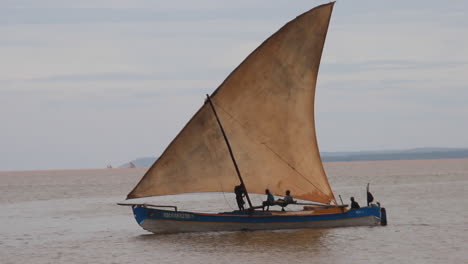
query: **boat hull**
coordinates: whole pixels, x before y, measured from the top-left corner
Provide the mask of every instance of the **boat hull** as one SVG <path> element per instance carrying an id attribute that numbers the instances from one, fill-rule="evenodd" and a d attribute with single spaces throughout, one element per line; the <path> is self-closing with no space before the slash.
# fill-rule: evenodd
<path id="1" fill-rule="evenodd" d="M 322 228 L 356 226 L 372 226 L 379 225 L 381 221 L 380 214 L 380 207 L 367 207 L 359 209 L 336 213 L 326 213 L 318 214 L 303 212 L 296 214 L 292 213 L 278 214 L 266 212 L 235 212 L 212 214 L 186 212 L 178 211 L 179 212 L 143 207 L 134 207 L 133 210 L 138 224 L 145 230 L 155 233 L 203 232 L 218 231 L 236 231 L 259 230 L 296 229 L 305 228 Z"/>

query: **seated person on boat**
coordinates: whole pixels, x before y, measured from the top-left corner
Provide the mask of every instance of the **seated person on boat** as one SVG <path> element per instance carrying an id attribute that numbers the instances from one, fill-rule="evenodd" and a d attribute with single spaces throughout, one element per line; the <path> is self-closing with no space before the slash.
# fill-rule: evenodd
<path id="1" fill-rule="evenodd" d="M 354 200 L 354 197 L 352 197 L 350 198 L 351 202 L 351 209 L 359 209 L 360 207 L 358 203 Z"/>
<path id="2" fill-rule="evenodd" d="M 275 205 L 275 201 L 274 197 L 270 192 L 268 188 L 267 190 L 266 188 L 265 193 L 267 196 L 267 200 L 262 203 L 262 209 L 263 211 L 265 206 L 267 207 L 267 211 L 269 210 L 269 206 Z"/>
<path id="3" fill-rule="evenodd" d="M 282 207 L 282 211 L 284 211 L 284 206 L 285 208 L 288 204 L 297 203 L 297 201 L 295 201 L 291 195 L 291 193 L 289 189 L 288 191 L 287 189 L 286 194 L 283 199 L 278 199 L 276 202 L 276 204 L 281 206 Z"/>

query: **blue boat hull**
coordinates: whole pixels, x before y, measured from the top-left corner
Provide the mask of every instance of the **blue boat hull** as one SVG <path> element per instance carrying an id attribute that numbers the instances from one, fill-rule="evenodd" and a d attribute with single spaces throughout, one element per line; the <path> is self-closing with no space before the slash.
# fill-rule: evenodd
<path id="1" fill-rule="evenodd" d="M 266 230 L 309 228 L 322 228 L 352 226 L 366 226 L 379 225 L 381 221 L 381 208 L 377 206 L 373 206 L 336 213 L 326 213 L 318 214 L 306 211 L 281 213 L 283 212 L 241 212 L 237 211 L 215 214 L 186 212 L 182 211 L 173 211 L 144 207 L 134 207 L 133 210 L 135 217 L 139 225 L 146 230 L 155 233 L 201 232 L 220 231 Z"/>

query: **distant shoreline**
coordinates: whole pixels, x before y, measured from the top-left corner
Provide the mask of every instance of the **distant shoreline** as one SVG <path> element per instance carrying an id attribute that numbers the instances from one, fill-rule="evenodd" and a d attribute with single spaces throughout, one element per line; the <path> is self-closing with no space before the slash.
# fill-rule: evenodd
<path id="1" fill-rule="evenodd" d="M 0 173 L 17 173 L 38 172 L 58 172 L 62 171 L 67 172 L 71 172 L 75 171 L 77 172 L 84 171 L 82 172 L 93 171 L 101 171 L 110 170 L 108 171 L 117 170 L 140 170 L 144 171 L 144 169 L 148 169 L 150 167 L 139 167 L 137 168 L 93 168 L 65 169 L 40 169 L 20 170 L 0 170 Z"/>
<path id="2" fill-rule="evenodd" d="M 361 151 L 353 152 L 321 152 L 320 154 L 323 162 L 343 162 L 366 161 L 387 161 L 410 160 L 427 160 L 450 159 L 463 159 L 468 158 L 468 148 L 414 148 L 416 149 L 396 150 Z M 137 167 L 150 167 L 157 159 L 153 157 L 146 157 L 144 158 L 138 158 L 132 161 L 131 162 Z M 122 165 L 119 168 L 126 168 L 130 167 L 130 162 Z"/>
<path id="3" fill-rule="evenodd" d="M 394 162 L 421 162 L 440 161 L 446 161 L 467 160 L 468 163 L 468 158 L 438 158 L 436 159 L 418 159 L 398 160 L 364 160 L 344 161 L 321 161 L 324 163 L 371 163 L 375 163 Z"/>
<path id="4" fill-rule="evenodd" d="M 40 172 L 44 173 L 49 172 L 54 172 L 54 173 L 62 171 L 65 172 L 71 172 L 75 171 L 78 172 L 83 171 L 81 172 L 96 171 L 106 171 L 104 170 L 113 171 L 122 171 L 126 170 L 131 171 L 135 170 L 136 171 L 140 170 L 144 173 L 150 166 L 147 167 L 127 168 L 92 168 L 70 169 L 49 169 L 27 170 L 3 170 L 5 171 L 0 170 L 0 174 L 11 173 L 17 173 Z M 449 158 L 427 159 L 423 159 L 401 160 L 366 160 L 344 161 L 323 161 L 323 163 L 361 163 L 359 162 L 366 163 L 370 163 L 393 162 L 423 162 L 451 160 L 467 160 L 468 163 L 468 157 L 466 158 Z"/>
<path id="5" fill-rule="evenodd" d="M 468 149 L 432 148 L 418 148 L 420 149 L 398 150 L 370 151 L 348 152 L 322 152 L 321 156 L 323 163 L 348 162 L 372 162 L 395 161 L 419 161 L 442 160 L 457 160 L 468 159 Z M 36 170 L 32 169 L 22 170 L 0 170 L 0 173 L 10 173 L 36 171 L 40 171 L 44 172 L 51 171 L 73 171 L 106 170 L 127 169 L 132 170 L 129 166 L 130 163 L 126 163 L 121 166 L 112 168 L 96 168 L 52 169 L 42 169 Z M 145 170 L 151 166 L 155 162 L 156 158 L 150 157 L 145 158 L 139 158 L 132 161 L 137 167 L 133 169 L 141 170 Z"/>
<path id="6" fill-rule="evenodd" d="M 345 161 L 374 161 L 397 160 L 424 160 L 447 159 L 459 159 L 468 158 L 468 149 L 463 149 L 449 150 L 439 149 L 430 151 L 430 150 L 425 151 L 424 149 L 413 149 L 415 150 L 397 151 L 373 152 L 364 152 L 342 153 L 322 153 L 322 159 L 324 162 Z"/>

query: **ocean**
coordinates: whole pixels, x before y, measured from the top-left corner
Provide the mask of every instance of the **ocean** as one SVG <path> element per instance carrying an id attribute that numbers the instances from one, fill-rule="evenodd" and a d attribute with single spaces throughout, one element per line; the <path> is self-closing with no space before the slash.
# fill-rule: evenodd
<path id="1" fill-rule="evenodd" d="M 109 169 L 0 172 L 0 263 L 190 263 L 407 263 L 468 263 L 468 159 L 350 162 L 330 162 L 324 164 L 331 185 L 338 200 L 339 194 L 347 204 L 351 195 L 363 206 L 365 202 L 365 186 L 369 181 L 374 198 L 387 209 L 388 226 L 267 231 L 194 233 L 161 235 L 151 234 L 140 228 L 134 219 L 130 208 L 117 205 L 135 185 L 147 169 Z M 227 211 L 235 208 L 235 199 L 231 193 L 205 195 L 197 194 L 157 197 L 155 202 L 177 204 L 183 209 L 216 211 L 223 208 Z M 264 197 L 255 195 L 252 202 L 259 203 Z"/>

